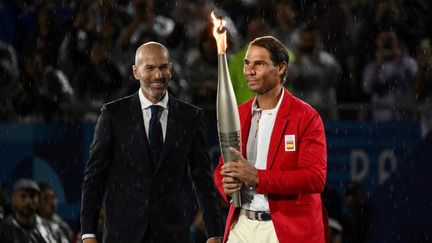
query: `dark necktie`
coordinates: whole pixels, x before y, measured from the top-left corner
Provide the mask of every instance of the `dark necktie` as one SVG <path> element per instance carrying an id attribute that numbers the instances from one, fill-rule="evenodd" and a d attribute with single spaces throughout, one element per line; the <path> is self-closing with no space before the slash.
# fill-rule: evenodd
<path id="1" fill-rule="evenodd" d="M 151 107 L 150 105 L 151 111 L 151 118 L 149 124 L 149 139 L 151 151 L 152 155 L 153 165 L 156 165 L 160 157 L 163 145 L 163 136 L 161 124 L 159 120 L 163 107 L 156 105 L 152 105 Z"/>

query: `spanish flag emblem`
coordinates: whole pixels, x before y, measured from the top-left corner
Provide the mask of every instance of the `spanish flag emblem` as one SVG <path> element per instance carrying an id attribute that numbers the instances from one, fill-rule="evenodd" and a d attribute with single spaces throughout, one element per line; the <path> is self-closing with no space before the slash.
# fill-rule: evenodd
<path id="1" fill-rule="evenodd" d="M 295 135 L 285 135 L 285 151 L 295 151 Z"/>

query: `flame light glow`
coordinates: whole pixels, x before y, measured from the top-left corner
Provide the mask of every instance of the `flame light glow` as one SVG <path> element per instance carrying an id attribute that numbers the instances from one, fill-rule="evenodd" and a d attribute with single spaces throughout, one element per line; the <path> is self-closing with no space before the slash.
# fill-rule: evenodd
<path id="1" fill-rule="evenodd" d="M 216 40 L 218 52 L 218 54 L 222 54 L 226 52 L 227 44 L 227 40 L 226 42 L 227 37 L 226 36 L 225 21 L 221 18 L 216 17 L 213 11 L 211 14 L 211 15 L 213 26 L 214 24 L 213 30 L 213 34 Z"/>

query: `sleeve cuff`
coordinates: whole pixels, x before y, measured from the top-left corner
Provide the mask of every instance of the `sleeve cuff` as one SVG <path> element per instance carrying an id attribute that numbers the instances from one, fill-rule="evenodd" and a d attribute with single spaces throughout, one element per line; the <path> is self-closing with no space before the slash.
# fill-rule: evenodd
<path id="1" fill-rule="evenodd" d="M 222 236 L 218 236 L 216 237 L 211 237 L 207 239 L 209 240 L 221 240 L 224 238 Z"/>
<path id="2" fill-rule="evenodd" d="M 83 234 L 81 238 L 83 240 L 89 238 L 96 238 L 96 235 L 94 234 Z"/>

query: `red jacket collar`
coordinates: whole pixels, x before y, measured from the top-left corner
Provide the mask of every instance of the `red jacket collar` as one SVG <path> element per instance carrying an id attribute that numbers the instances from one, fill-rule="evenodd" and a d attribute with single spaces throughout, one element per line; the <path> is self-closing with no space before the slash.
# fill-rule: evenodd
<path id="1" fill-rule="evenodd" d="M 278 146 L 281 141 L 283 136 L 283 132 L 287 124 L 288 116 L 291 111 L 291 106 L 293 98 L 292 94 L 284 88 L 284 94 L 282 102 L 279 108 L 278 112 L 271 137 L 270 145 L 267 160 L 267 168 L 270 168 L 272 164 L 277 151 Z M 246 150 L 247 140 L 249 132 L 252 115 L 251 111 L 254 98 L 252 98 L 239 106 L 240 119 L 241 127 L 242 151 L 243 156 L 246 156 Z"/>

